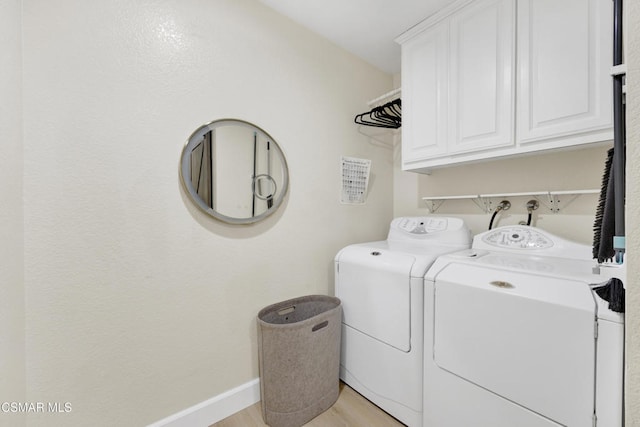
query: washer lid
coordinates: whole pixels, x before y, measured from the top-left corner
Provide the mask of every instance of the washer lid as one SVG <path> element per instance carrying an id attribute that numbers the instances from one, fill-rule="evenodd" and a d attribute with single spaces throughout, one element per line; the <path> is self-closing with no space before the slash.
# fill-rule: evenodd
<path id="1" fill-rule="evenodd" d="M 459 263 L 450 263 L 437 275 L 435 283 L 434 330 L 434 360 L 438 366 L 462 378 L 563 425 L 590 425 L 594 413 L 595 371 L 595 303 L 587 283 L 572 280 L 538 276 L 530 273 L 515 272 Z"/>
<path id="2" fill-rule="evenodd" d="M 593 274 L 595 261 L 588 260 L 535 255 L 522 252 L 508 252 L 490 251 L 474 248 L 444 255 L 438 258 L 425 275 L 425 281 L 435 281 L 440 271 L 450 263 L 456 263 L 474 265 L 498 270 L 517 271 L 523 274 L 539 276 L 543 281 L 546 276 L 558 279 L 562 278 L 574 281 L 580 281 L 585 285 L 584 289 L 592 289 L 594 285 L 605 283 L 612 277 L 625 277 L 624 265 L 620 266 L 609 266 L 600 268 L 602 274 Z M 624 323 L 624 314 L 615 312 L 609 309 L 609 303 L 600 298 L 596 293 L 592 293 L 598 307 L 597 312 L 598 318 L 619 323 Z"/>

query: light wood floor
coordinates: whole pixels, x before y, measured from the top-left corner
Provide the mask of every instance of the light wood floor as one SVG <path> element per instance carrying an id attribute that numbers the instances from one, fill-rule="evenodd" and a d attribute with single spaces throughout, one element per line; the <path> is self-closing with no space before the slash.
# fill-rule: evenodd
<path id="1" fill-rule="evenodd" d="M 341 382 L 339 397 L 336 403 L 330 408 L 306 424 L 307 427 L 400 427 L 404 425 L 367 400 L 348 386 Z M 260 402 L 259 402 L 209 427 L 262 427 L 267 426 L 262 419 Z"/>

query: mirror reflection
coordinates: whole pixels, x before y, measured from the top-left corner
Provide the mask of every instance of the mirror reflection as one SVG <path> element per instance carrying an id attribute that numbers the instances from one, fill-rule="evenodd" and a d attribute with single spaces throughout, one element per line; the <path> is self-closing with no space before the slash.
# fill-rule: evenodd
<path id="1" fill-rule="evenodd" d="M 215 121 L 201 127 L 192 134 L 184 147 L 181 160 L 181 178 L 186 191 L 199 208 L 216 218 L 231 223 L 239 224 L 259 221 L 274 212 L 282 202 L 288 188 L 288 172 L 285 158 L 278 144 L 264 131 L 251 123 L 234 119 L 224 119 Z"/>

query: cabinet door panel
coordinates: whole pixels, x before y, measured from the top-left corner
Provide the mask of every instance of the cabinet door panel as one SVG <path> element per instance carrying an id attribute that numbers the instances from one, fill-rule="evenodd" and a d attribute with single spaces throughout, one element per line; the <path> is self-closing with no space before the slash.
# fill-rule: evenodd
<path id="1" fill-rule="evenodd" d="M 611 128 L 611 79 L 608 73 L 611 62 L 611 2 L 598 0 L 524 0 L 519 3 L 518 31 L 519 73 L 518 121 L 518 139 L 521 144 L 562 138 L 583 133 L 585 142 L 602 139 L 601 135 L 590 139 L 589 133 Z"/>
<path id="2" fill-rule="evenodd" d="M 479 0 L 451 18 L 451 74 L 450 97 L 450 152 L 454 153 L 480 150 L 486 148 L 514 145 L 513 125 L 514 19 L 513 1 L 497 0 Z"/>
<path id="3" fill-rule="evenodd" d="M 414 160 L 419 160 L 440 155 L 446 153 L 447 121 L 447 25 L 442 24 L 426 31 L 402 46 L 403 118 L 402 130 L 403 148 L 402 153 L 404 165 Z"/>

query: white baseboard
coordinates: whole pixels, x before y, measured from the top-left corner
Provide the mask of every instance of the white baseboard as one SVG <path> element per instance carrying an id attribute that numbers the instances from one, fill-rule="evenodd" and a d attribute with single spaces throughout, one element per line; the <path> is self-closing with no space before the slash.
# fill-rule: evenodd
<path id="1" fill-rule="evenodd" d="M 260 401 L 260 392 L 259 377 L 253 380 L 205 401 L 151 424 L 146 427 L 207 427 L 215 423 Z"/>

